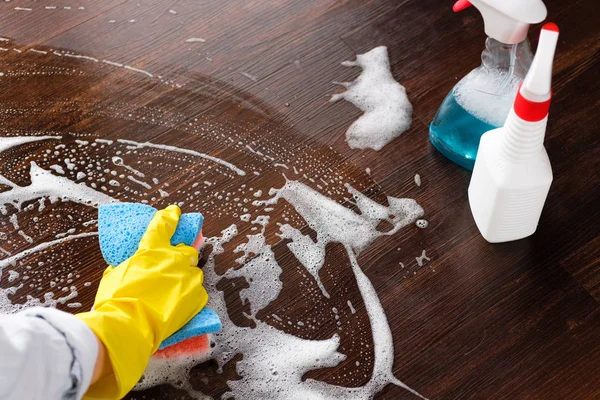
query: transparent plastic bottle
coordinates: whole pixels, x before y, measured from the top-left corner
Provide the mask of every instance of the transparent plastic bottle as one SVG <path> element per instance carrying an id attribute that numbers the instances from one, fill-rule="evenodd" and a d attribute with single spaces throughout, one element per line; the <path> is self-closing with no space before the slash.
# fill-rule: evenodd
<path id="1" fill-rule="evenodd" d="M 488 36 L 486 43 L 486 48 L 482 54 L 482 65 L 469 73 L 451 90 L 442 103 L 430 127 L 430 139 L 437 150 L 454 162 L 469 170 L 473 169 L 480 139 L 485 132 L 503 126 L 513 103 L 519 85 L 523 81 L 532 62 L 533 56 L 528 39 L 516 44 L 504 44 Z"/>
<path id="2" fill-rule="evenodd" d="M 524 79 L 532 62 L 533 57 L 527 35 L 530 25 L 544 20 L 547 14 L 547 10 L 542 0 L 458 0 L 453 7 L 454 12 L 460 12 L 472 5 L 481 13 L 487 38 L 485 49 L 482 54 L 482 65 L 468 73 L 446 96 L 430 126 L 430 139 L 436 149 L 452 161 L 469 170 L 473 169 L 481 136 L 487 131 L 503 126 L 508 115 L 519 86 Z"/>

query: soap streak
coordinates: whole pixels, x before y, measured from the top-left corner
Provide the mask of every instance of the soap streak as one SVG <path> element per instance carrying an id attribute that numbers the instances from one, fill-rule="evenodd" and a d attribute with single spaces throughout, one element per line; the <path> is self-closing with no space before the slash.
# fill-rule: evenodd
<path id="1" fill-rule="evenodd" d="M 209 160 L 215 162 L 224 166 L 232 170 L 241 176 L 247 175 L 245 174 L 247 173 L 234 165 L 221 159 L 202 153 L 192 150 L 177 147 L 173 146 L 167 145 L 156 144 L 148 142 L 136 142 L 131 140 L 119 139 L 117 141 L 124 144 L 129 144 L 128 148 L 132 149 L 143 148 L 153 148 L 176 152 L 195 156 Z"/>
<path id="2" fill-rule="evenodd" d="M 94 206 L 114 202 L 116 200 L 83 184 L 77 184 L 66 178 L 57 176 L 39 167 L 35 162 L 31 162 L 30 173 L 31 184 L 28 186 L 14 186 L 11 190 L 0 193 L 0 210 L 5 215 L 7 211 L 5 204 L 11 204 L 19 209 L 24 202 L 37 199 L 41 197 L 49 197 L 51 201 L 55 201 L 59 199 L 72 201 L 82 204 Z"/>
<path id="3" fill-rule="evenodd" d="M 145 70 L 133 67 L 128 65 L 124 65 L 124 67 L 125 69 L 140 73 L 152 78 L 154 75 L 151 73 Z"/>
<path id="4" fill-rule="evenodd" d="M 0 276 L 2 272 L 2 269 L 9 265 L 13 264 L 21 259 L 26 257 L 32 254 L 49 248 L 58 244 L 77 239 L 95 236 L 99 234 L 96 232 L 88 232 L 69 236 L 61 238 L 47 242 L 40 243 L 39 245 L 32 247 L 10 257 L 0 260 Z"/>
<path id="5" fill-rule="evenodd" d="M 10 148 L 20 145 L 33 142 L 47 140 L 58 140 L 62 139 L 62 136 L 16 136 L 12 137 L 0 137 L 0 153 Z"/>

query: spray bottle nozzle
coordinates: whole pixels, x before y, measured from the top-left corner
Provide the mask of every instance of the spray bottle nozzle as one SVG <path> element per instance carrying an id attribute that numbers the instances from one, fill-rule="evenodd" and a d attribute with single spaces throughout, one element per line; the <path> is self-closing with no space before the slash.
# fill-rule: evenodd
<path id="1" fill-rule="evenodd" d="M 541 31 L 537 50 L 532 64 L 527 75 L 518 92 L 515 100 L 514 107 L 516 114 L 521 118 L 527 121 L 538 121 L 543 119 L 547 116 L 551 99 L 552 66 L 556 47 L 559 35 L 559 31 L 558 26 L 554 23 L 550 22 L 545 24 Z"/>
<path id="2" fill-rule="evenodd" d="M 546 8 L 542 0 L 457 0 L 453 7 L 453 12 L 459 12 L 473 5 L 482 14 L 486 34 L 490 37 L 505 44 L 516 44 L 521 42 L 526 39 L 528 29 L 531 24 L 538 23 L 542 21 L 546 18 L 547 12 Z"/>
<path id="3" fill-rule="evenodd" d="M 473 5 L 471 3 L 469 0 L 458 0 L 454 5 L 453 7 L 453 11 L 458 13 L 458 12 L 462 11 L 467 8 Z"/>

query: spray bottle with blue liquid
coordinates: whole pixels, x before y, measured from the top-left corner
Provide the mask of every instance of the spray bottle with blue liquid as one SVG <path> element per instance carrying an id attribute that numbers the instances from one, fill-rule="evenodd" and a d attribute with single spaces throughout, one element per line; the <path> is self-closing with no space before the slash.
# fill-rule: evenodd
<path id="1" fill-rule="evenodd" d="M 482 54 L 482 65 L 470 72 L 451 90 L 442 103 L 430 127 L 430 139 L 435 148 L 452 161 L 469 170 L 473 169 L 481 136 L 488 131 L 503 126 L 511 108 L 518 88 L 524 79 L 533 60 L 533 56 L 527 36 L 529 26 L 542 21 L 546 18 L 547 10 L 542 0 L 459 0 L 454 6 L 453 11 L 459 12 L 473 4 L 483 16 L 487 38 L 486 47 Z"/>

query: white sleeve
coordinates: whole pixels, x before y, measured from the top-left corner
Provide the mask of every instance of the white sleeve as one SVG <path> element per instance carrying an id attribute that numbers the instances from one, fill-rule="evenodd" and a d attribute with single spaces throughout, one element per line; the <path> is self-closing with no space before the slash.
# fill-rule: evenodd
<path id="1" fill-rule="evenodd" d="M 35 307 L 13 315 L 0 315 L 0 399 L 13 400 L 31 400 L 78 399 L 82 398 L 90 383 L 98 351 L 98 345 L 94 335 L 87 325 L 70 314 L 54 309 Z"/>

